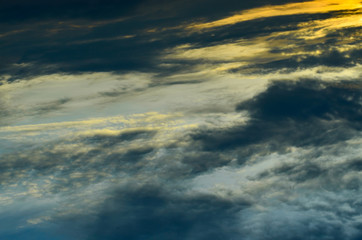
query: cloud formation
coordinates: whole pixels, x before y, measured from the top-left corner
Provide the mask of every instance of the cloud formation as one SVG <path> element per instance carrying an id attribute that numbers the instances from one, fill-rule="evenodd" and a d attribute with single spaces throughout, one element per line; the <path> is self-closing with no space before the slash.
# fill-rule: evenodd
<path id="1" fill-rule="evenodd" d="M 0 1 L 0 53 L 0 239 L 88 240 L 95 239 L 184 239 L 188 240 L 219 239 L 272 240 L 317 239 L 356 240 L 362 237 L 361 221 L 362 121 L 361 3 L 355 0 L 291 1 L 180 0 L 169 2 L 159 0 L 125 1 Z"/>
<path id="2" fill-rule="evenodd" d="M 24 196 L 35 199 L 48 199 L 50 206 L 39 210 L 41 214 L 29 214 L 27 229 L 45 225 L 51 220 L 65 238 L 98 239 L 115 239 L 120 236 L 132 239 L 152 238 L 205 239 L 214 236 L 219 238 L 280 239 L 297 239 L 307 235 L 312 238 L 351 239 L 360 235 L 357 224 L 358 203 L 354 203 L 355 199 L 353 192 L 359 189 L 360 149 L 361 88 L 358 82 L 331 83 L 312 80 L 297 81 L 278 81 L 273 83 L 264 91 L 236 106 L 236 111 L 247 111 L 250 117 L 241 123 L 237 121 L 228 126 L 218 126 L 221 121 L 187 130 L 185 124 L 175 128 L 148 126 L 160 118 L 160 126 L 169 120 L 153 114 L 140 118 L 141 122 L 146 123 L 145 127 L 119 131 L 97 130 L 78 134 L 74 132 L 63 139 L 49 142 L 42 146 L 33 145 L 22 151 L 3 154 L 1 182 L 14 202 L 7 203 L 15 204 Z M 65 200 L 54 209 L 53 195 Z M 312 201 L 310 195 L 317 188 L 323 188 Z M 337 221 L 352 218 L 346 226 Z M 11 131 L 25 131 L 25 127 L 14 127 Z M 109 119 L 107 126 L 110 122 L 119 123 L 126 120 Z M 280 225 L 288 226 L 288 230 L 280 232 Z M 81 205 L 80 198 L 88 202 L 87 207 Z M 130 127 L 138 122 L 129 118 Z M 343 191 L 349 193 L 336 198 Z M 235 180 L 236 184 L 224 185 Z M 78 222 L 70 227 L 69 222 Z M 40 125 L 44 129 L 50 129 L 45 125 Z M 72 129 L 82 129 L 80 125 Z M 291 223 L 286 216 L 292 217 Z"/>
<path id="3" fill-rule="evenodd" d="M 315 81 L 306 80 L 297 82 L 285 81 L 275 82 L 264 92 L 252 99 L 239 104 L 236 109 L 239 111 L 248 111 L 251 119 L 246 126 L 235 127 L 227 130 L 215 131 L 210 132 L 206 131 L 199 134 L 195 134 L 193 138 L 201 142 L 204 148 L 217 151 L 219 149 L 230 148 L 236 146 L 246 146 L 254 144 L 262 144 L 265 148 L 265 143 L 269 143 L 271 147 L 282 148 L 292 146 L 300 147 L 324 145 L 346 140 L 361 130 L 360 122 L 362 117 L 361 108 L 361 87 L 359 83 L 340 83 L 340 86 L 346 86 L 346 88 L 342 88 L 336 85 Z"/>
<path id="4" fill-rule="evenodd" d="M 345 10 L 350 10 L 358 9 L 362 7 L 358 0 L 344 1 L 344 2 L 337 0 L 325 0 L 321 1 L 312 1 L 297 3 L 291 3 L 283 5 L 272 7 L 268 6 L 266 7 L 256 8 L 225 18 L 207 23 L 193 24 L 187 27 L 201 30 L 209 28 L 220 27 L 227 25 L 235 24 L 240 22 L 253 20 L 259 18 L 265 18 L 270 17 L 287 15 L 308 14 L 328 12 L 334 11 Z"/>

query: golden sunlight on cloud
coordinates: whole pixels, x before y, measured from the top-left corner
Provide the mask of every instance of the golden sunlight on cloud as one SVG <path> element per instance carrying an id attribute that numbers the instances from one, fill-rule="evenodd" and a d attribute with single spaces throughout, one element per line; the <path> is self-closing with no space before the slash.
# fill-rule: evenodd
<path id="1" fill-rule="evenodd" d="M 51 130 L 59 130 L 72 129 L 76 128 L 79 130 L 84 128 L 90 130 L 88 129 L 93 129 L 96 131 L 105 127 L 113 124 L 117 126 L 117 130 L 126 128 L 143 126 L 148 125 L 160 125 L 164 126 L 165 122 L 170 123 L 170 120 L 182 116 L 182 113 L 164 114 L 153 112 L 148 112 L 141 114 L 134 114 L 130 116 L 120 116 L 101 118 L 95 118 L 77 121 L 69 121 L 39 124 L 0 127 L 0 133 L 5 132 L 23 132 L 23 134 L 27 132 L 35 132 L 39 134 L 42 133 L 38 131 Z M 114 133 L 114 129 L 104 132 L 105 134 Z"/>
<path id="2" fill-rule="evenodd" d="M 259 75 L 259 77 L 263 77 L 272 80 L 270 81 L 279 80 L 288 80 L 294 79 L 298 80 L 303 79 L 308 79 L 312 78 L 317 79 L 323 81 L 333 82 L 350 81 L 362 78 L 362 65 L 357 64 L 357 65 L 349 68 L 341 67 L 336 67 L 318 66 L 316 67 L 303 69 L 301 68 L 291 73 L 282 69 L 278 71 L 263 75 Z"/>
<path id="3" fill-rule="evenodd" d="M 292 3 L 283 5 L 273 6 L 267 6 L 243 11 L 232 16 L 227 17 L 219 20 L 203 23 L 195 23 L 187 26 L 186 29 L 193 30 L 201 30 L 235 24 L 240 22 L 254 20 L 254 19 L 279 16 L 284 16 L 298 14 L 311 14 L 327 12 L 345 10 L 349 10 L 358 9 L 362 7 L 361 1 L 357 0 L 348 0 L 344 1 L 338 0 L 316 0 L 314 1 L 305 2 L 299 3 Z"/>
<path id="4" fill-rule="evenodd" d="M 178 59 L 187 59 L 194 60 L 199 59 L 217 61 L 231 61 L 244 59 L 248 59 L 263 55 L 268 51 L 267 44 L 264 42 L 258 42 L 240 41 L 236 43 L 229 43 L 212 46 L 201 48 L 193 48 L 188 45 L 179 47 L 174 49 L 176 51 L 173 53 L 165 58 Z"/>
<path id="5" fill-rule="evenodd" d="M 324 20 L 318 20 L 302 23 L 298 25 L 301 29 L 296 34 L 307 40 L 312 39 L 320 38 L 325 36 L 331 31 L 345 28 L 358 27 L 362 26 L 362 10 L 358 10 L 355 14 L 351 15 L 347 15 L 337 16 L 337 17 Z M 356 31 L 355 33 L 356 37 L 361 37 L 361 31 Z M 354 39 L 349 39 L 352 40 Z"/>
<path id="6" fill-rule="evenodd" d="M 199 48 L 189 45 L 185 45 L 174 48 L 167 51 L 163 59 L 170 60 L 202 60 L 203 63 L 210 63 L 214 64 L 213 69 L 207 68 L 206 71 L 211 71 L 220 72 L 225 71 L 255 63 L 266 63 L 272 61 L 285 59 L 289 57 L 289 55 L 283 53 L 275 53 L 271 51 L 274 47 L 283 46 L 283 49 L 295 49 L 298 47 L 288 41 L 288 39 L 279 39 L 277 38 L 273 39 L 273 35 L 267 36 L 254 38 L 247 40 L 242 40 L 232 43 L 227 43 L 211 46 Z M 206 70 L 204 66 L 202 70 Z"/>
<path id="7" fill-rule="evenodd" d="M 165 52 L 164 59 L 169 60 L 191 60 L 189 61 L 201 60 L 201 64 L 209 63 L 213 65 L 213 70 L 227 71 L 252 64 L 259 64 L 286 59 L 295 56 L 298 61 L 309 56 L 319 56 L 325 53 L 326 49 L 311 49 L 305 46 L 313 46 L 322 45 L 329 39 L 328 35 L 338 32 L 344 29 L 359 27 L 362 25 L 362 10 L 359 10 L 349 15 L 337 15 L 333 18 L 309 21 L 298 24 L 297 29 L 286 31 L 272 33 L 268 35 L 259 36 L 252 38 L 239 40 L 235 42 L 225 42 L 212 46 L 200 47 L 188 44 L 181 45 L 172 49 L 169 49 Z M 339 43 L 335 46 L 331 46 L 327 49 L 330 51 L 335 50 L 342 54 L 348 55 L 348 51 L 361 48 L 361 44 L 358 40 L 362 37 L 362 32 L 355 29 L 348 37 L 344 37 L 342 32 L 340 37 L 335 38 Z M 302 40 L 305 44 L 296 44 L 298 40 Z M 223 64 L 229 64 L 225 69 Z"/>

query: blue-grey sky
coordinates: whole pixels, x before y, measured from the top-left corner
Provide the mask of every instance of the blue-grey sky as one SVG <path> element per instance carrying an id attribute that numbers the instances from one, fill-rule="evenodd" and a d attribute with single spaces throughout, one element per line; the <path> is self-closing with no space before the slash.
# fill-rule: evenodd
<path id="1" fill-rule="evenodd" d="M 314 240 L 318 239 L 357 240 L 362 238 L 362 58 L 362 3 L 358 0 L 278 0 L 244 1 L 188 0 L 86 1 L 0 0 L 0 239 L 13 240 L 202 240 L 206 239 L 239 240 Z"/>

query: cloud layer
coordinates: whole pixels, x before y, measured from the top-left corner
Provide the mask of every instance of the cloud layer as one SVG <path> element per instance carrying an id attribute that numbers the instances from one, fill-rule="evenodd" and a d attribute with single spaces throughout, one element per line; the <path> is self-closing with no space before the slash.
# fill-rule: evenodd
<path id="1" fill-rule="evenodd" d="M 0 52 L 0 239 L 44 240 L 181 239 L 197 240 L 210 239 L 280 240 L 311 239 L 358 240 L 362 235 L 361 169 L 362 120 L 361 3 L 357 1 L 236 1 L 192 0 L 167 2 L 158 0 L 126 1 L 0 1 Z"/>

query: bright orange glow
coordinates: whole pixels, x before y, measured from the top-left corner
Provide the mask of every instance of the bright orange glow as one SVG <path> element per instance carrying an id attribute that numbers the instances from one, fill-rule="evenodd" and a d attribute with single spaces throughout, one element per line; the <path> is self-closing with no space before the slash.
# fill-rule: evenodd
<path id="1" fill-rule="evenodd" d="M 187 26 L 187 29 L 196 30 L 200 30 L 229 25 L 235 24 L 240 22 L 252 20 L 260 18 L 291 15 L 298 14 L 310 14 L 328 12 L 333 11 L 346 10 L 350 10 L 362 8 L 362 3 L 358 0 L 317 0 L 313 1 L 299 3 L 294 3 L 282 5 L 274 6 L 267 6 L 244 11 L 234 15 L 218 20 L 210 22 L 204 23 L 197 23 Z"/>

